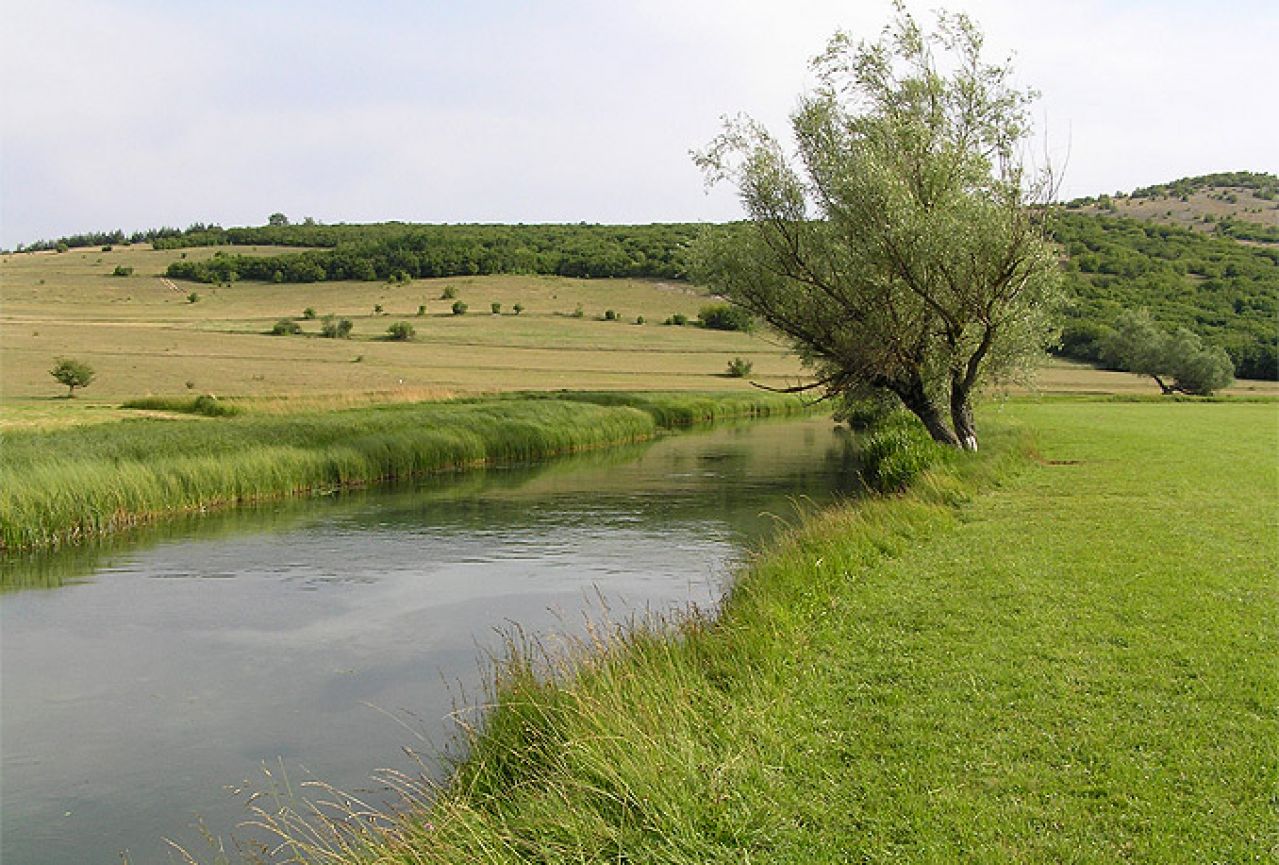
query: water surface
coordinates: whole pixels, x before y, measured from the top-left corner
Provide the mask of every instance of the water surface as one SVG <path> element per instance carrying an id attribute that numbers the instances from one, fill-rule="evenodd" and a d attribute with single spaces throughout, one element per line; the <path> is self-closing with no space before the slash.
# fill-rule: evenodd
<path id="1" fill-rule="evenodd" d="M 61 553 L 0 559 L 0 769 L 0 859 L 7 865 L 118 863 L 123 850 L 134 865 L 170 862 L 166 836 L 200 853 L 197 819 L 226 839 L 245 815 L 242 798 L 226 792 L 246 779 L 262 779 L 262 765 L 387 800 L 369 775 L 380 767 L 420 772 L 403 747 L 429 754 L 448 745 L 454 706 L 482 699 L 483 661 L 515 624 L 533 636 L 580 632 L 586 616 L 622 618 L 635 612 L 712 604 L 721 596 L 734 563 L 806 502 L 820 503 L 855 488 L 849 443 L 828 419 L 807 419 L 723 427 L 537 465 L 431 478 L 415 486 L 266 506 L 175 523 Z"/>

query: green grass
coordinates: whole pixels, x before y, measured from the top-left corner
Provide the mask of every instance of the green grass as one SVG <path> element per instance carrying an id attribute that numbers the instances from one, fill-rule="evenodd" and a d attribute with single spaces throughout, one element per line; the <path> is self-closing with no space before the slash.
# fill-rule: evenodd
<path id="1" fill-rule="evenodd" d="M 242 405 L 224 416 L 174 420 L 148 418 L 51 430 L 7 432 L 0 458 L 0 549 L 18 549 L 52 545 L 110 531 L 168 514 L 196 511 L 267 498 L 402 479 L 465 466 L 529 461 L 583 449 L 643 440 L 663 429 L 705 418 L 799 411 L 798 400 L 774 396 L 644 394 L 634 395 L 492 398 L 439 403 L 405 403 L 331 411 L 253 414 Z M 140 402 L 142 408 L 197 412 L 199 399 Z"/>
<path id="2" fill-rule="evenodd" d="M 923 476 L 910 495 L 848 505 L 814 516 L 742 573 L 718 620 L 699 616 L 641 627 L 603 627 L 567 659 L 517 644 L 496 680 L 494 706 L 470 725 L 469 753 L 429 811 L 418 808 L 377 845 L 353 834 L 305 836 L 352 862 L 1272 862 L 1279 850 L 1279 540 L 1276 535 L 1277 415 L 1274 404 L 1012 403 L 986 414 L 988 453 Z M 299 825 L 277 815 L 268 820 L 299 839 Z"/>

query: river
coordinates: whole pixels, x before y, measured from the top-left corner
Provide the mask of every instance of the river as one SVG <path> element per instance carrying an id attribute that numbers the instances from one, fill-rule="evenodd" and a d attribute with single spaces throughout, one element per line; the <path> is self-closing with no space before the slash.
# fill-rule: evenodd
<path id="1" fill-rule="evenodd" d="M 85 865 L 126 861 L 138 865 L 173 862 L 169 837 L 204 861 L 214 861 L 197 823 L 228 843 L 245 814 L 242 781 L 262 789 L 265 766 L 276 779 L 320 779 L 378 802 L 392 800 L 369 776 L 380 767 L 420 773 L 405 747 L 430 757 L 450 747 L 452 709 L 481 701 L 486 661 L 514 626 L 539 639 L 581 632 L 587 620 L 715 604 L 742 555 L 805 509 L 857 489 L 849 441 L 828 418 L 727 425 L 666 437 L 655 442 L 525 466 L 432 477 L 417 484 L 257 507 L 181 521 L 52 554 L 0 559 L 0 859 L 7 865 Z"/>

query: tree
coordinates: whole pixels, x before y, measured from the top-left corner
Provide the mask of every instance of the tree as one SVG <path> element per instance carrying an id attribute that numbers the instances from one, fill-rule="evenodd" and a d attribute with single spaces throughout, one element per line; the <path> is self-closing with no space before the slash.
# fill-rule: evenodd
<path id="1" fill-rule="evenodd" d="M 268 218 L 268 225 L 273 226 L 287 226 L 291 223 L 285 214 L 278 212 L 271 214 Z"/>
<path id="2" fill-rule="evenodd" d="M 827 396 L 889 392 L 920 419 L 934 440 L 972 450 L 978 446 L 971 401 L 984 383 L 1024 372 L 1051 341 L 1059 277 L 1056 257 L 1044 234 L 1052 174 L 1028 170 L 1020 154 L 1030 130 L 1027 109 L 1035 94 L 1012 89 L 1009 64 L 990 65 L 981 59 L 983 36 L 967 16 L 939 13 L 936 32 L 927 35 L 900 4 L 894 21 L 877 42 L 854 44 L 847 34 L 837 33 L 813 64 L 819 86 L 801 99 L 791 119 L 799 161 L 792 159 L 764 127 L 746 117 L 726 121 L 722 133 L 695 159 L 711 183 L 730 181 L 738 189 L 748 220 L 732 230 L 706 233 L 692 252 L 693 274 L 788 338 L 815 380 L 792 390 L 819 389 Z"/>
<path id="3" fill-rule="evenodd" d="M 68 398 L 73 397 L 75 388 L 88 386 L 95 379 L 95 371 L 88 364 L 78 360 L 66 358 L 56 358 L 54 367 L 50 370 L 50 374 L 60 383 L 69 387 Z"/>
<path id="4" fill-rule="evenodd" d="M 1102 361 L 1114 368 L 1153 378 L 1165 395 L 1177 393 L 1208 395 L 1231 384 L 1233 380 L 1233 364 L 1225 351 L 1218 347 L 1205 347 L 1198 336 L 1182 327 L 1172 332 L 1163 331 L 1144 310 L 1138 312 L 1124 312 L 1116 321 L 1114 330 L 1102 336 L 1100 353 Z"/>

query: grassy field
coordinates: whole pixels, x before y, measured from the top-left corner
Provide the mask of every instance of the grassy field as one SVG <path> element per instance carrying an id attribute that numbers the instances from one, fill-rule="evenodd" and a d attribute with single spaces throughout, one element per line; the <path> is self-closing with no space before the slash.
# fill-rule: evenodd
<path id="1" fill-rule="evenodd" d="M 710 298 L 685 284 L 632 280 L 585 280 L 527 276 L 500 276 L 421 280 L 403 286 L 353 282 L 282 285 L 239 283 L 229 288 L 180 283 L 176 292 L 160 280 L 164 267 L 182 252 L 118 247 L 111 251 L 11 254 L 0 258 L 0 428 L 46 427 L 137 416 L 119 409 L 121 402 L 150 394 L 168 396 L 206 393 L 258 400 L 278 410 L 407 401 L 486 392 L 566 389 L 748 390 L 749 382 L 724 376 L 728 361 L 739 355 L 755 365 L 750 379 L 772 386 L 795 383 L 801 371 L 797 361 L 771 337 L 660 324 L 675 312 L 693 319 Z M 1039 379 L 1044 392 L 1151 393 L 1155 385 L 1138 377 L 1053 362 Z M 59 355 L 87 360 L 97 370 L 97 381 L 70 400 L 48 372 Z M 353 340 L 319 339 L 319 321 L 301 319 L 305 308 L 353 319 Z M 389 323 L 402 320 L 414 324 L 416 339 L 403 343 L 382 340 Z M 297 318 L 304 334 L 293 338 L 266 335 L 281 317 Z M 450 287 L 470 306 L 467 315 L 453 316 L 443 290 Z M 1242 383 L 1232 392 L 1279 394 L 1279 383 Z M 132 277 L 110 276 L 116 266 L 135 268 Z M 272 254 L 279 249 L 236 248 L 239 253 Z M 600 321 L 607 309 L 616 310 L 622 321 Z M 191 258 L 213 255 L 213 249 L 186 250 Z M 490 315 L 491 302 L 501 303 L 503 315 Z M 517 302 L 526 308 L 518 317 L 510 313 Z M 192 290 L 201 296 L 195 304 L 186 300 Z M 580 304 L 583 318 L 571 316 Z"/>
<path id="2" fill-rule="evenodd" d="M 307 836 L 284 816 L 268 817 L 301 841 L 339 851 L 348 862 L 1273 862 L 1279 851 L 1279 584 L 1277 413 L 1273 403 L 1016 402 L 986 413 L 993 452 L 925 478 L 910 496 L 855 504 L 816 515 L 742 574 L 717 621 L 694 617 L 676 627 L 602 629 L 574 660 L 549 662 L 525 646 L 504 671 L 493 709 L 470 735 L 471 754 L 429 813 L 418 811 L 373 848 L 346 823 L 341 839 Z"/>

